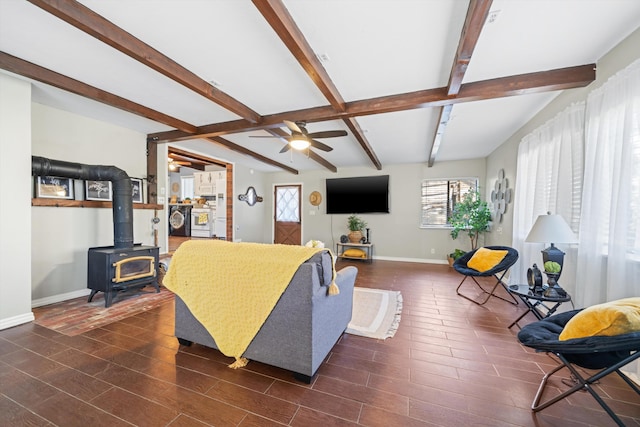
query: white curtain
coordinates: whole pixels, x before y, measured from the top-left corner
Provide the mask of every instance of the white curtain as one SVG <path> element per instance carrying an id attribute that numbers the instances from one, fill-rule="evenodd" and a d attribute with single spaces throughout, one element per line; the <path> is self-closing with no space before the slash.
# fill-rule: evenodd
<path id="1" fill-rule="evenodd" d="M 583 101 L 571 105 L 552 119 L 523 138 L 518 148 L 517 169 L 514 204 L 513 247 L 519 251 L 520 256 L 519 261 L 511 270 L 510 283 L 526 283 L 526 270 L 535 263 L 543 271 L 541 250 L 549 246 L 551 242 L 541 243 L 525 243 L 524 241 L 537 217 L 548 212 L 561 215 L 576 233 L 578 231 L 580 212 L 580 203 L 583 168 L 584 124 L 585 105 Z M 575 277 L 576 261 L 576 250 L 558 242 L 552 242 L 566 253 L 562 275 L 559 284 L 571 294 Z"/>
<path id="2" fill-rule="evenodd" d="M 573 295 L 577 308 L 627 297 L 640 296 L 640 59 L 611 78 L 600 88 L 593 91 L 587 99 L 585 140 L 585 168 L 582 216 L 580 223 L 580 241 L 578 253 L 577 288 Z"/>

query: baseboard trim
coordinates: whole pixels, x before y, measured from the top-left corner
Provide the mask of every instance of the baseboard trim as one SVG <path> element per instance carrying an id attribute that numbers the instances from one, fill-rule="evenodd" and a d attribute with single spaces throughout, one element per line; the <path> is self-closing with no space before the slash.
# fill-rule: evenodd
<path id="1" fill-rule="evenodd" d="M 11 318 L 0 319 L 0 330 L 6 329 L 26 323 L 33 321 L 35 318 L 33 312 L 29 312 L 17 316 L 9 317 Z"/>
<path id="2" fill-rule="evenodd" d="M 444 264 L 442 265 L 448 264 L 448 260 L 434 259 L 422 259 L 416 258 L 394 257 L 378 256 L 374 255 L 372 259 L 376 260 L 394 261 L 403 262 L 425 263 L 430 264 Z"/>
<path id="3" fill-rule="evenodd" d="M 31 304 L 32 308 L 34 308 L 56 303 L 72 299 L 89 295 L 90 291 L 89 289 L 84 289 L 76 291 L 55 295 L 35 300 L 32 300 Z"/>

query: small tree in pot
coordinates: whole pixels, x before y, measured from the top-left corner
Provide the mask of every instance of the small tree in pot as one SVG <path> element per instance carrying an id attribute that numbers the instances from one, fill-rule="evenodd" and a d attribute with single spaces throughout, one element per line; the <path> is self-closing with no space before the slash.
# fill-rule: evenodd
<path id="1" fill-rule="evenodd" d="M 354 214 L 348 217 L 348 227 L 350 232 L 348 236 L 351 243 L 360 243 L 363 236 L 361 231 L 367 227 L 367 223 L 359 217 Z"/>
<path id="2" fill-rule="evenodd" d="M 450 224 L 452 227 L 451 236 L 455 241 L 462 230 L 469 236 L 471 244 L 471 250 L 477 249 L 478 241 L 480 235 L 488 230 L 491 223 L 491 213 L 486 202 L 481 200 L 479 191 L 471 190 L 464 195 L 463 199 L 454 206 L 453 213 L 450 219 Z"/>

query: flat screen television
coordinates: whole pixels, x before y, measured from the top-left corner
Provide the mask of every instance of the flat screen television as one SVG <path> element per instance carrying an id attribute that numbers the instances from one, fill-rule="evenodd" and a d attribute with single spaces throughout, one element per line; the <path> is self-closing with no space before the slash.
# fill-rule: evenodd
<path id="1" fill-rule="evenodd" d="M 389 175 L 380 175 L 376 176 L 358 177 L 326 179 L 326 204 L 327 214 L 381 213 L 389 213 Z"/>

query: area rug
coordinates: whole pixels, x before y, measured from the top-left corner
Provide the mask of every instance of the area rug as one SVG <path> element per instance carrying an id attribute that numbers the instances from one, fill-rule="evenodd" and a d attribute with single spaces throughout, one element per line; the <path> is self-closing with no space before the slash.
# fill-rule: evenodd
<path id="1" fill-rule="evenodd" d="M 157 307 L 174 299 L 174 294 L 165 288 L 160 286 L 160 293 L 156 293 L 155 289 L 150 287 L 140 290 L 125 291 L 118 294 L 109 308 L 105 308 L 103 293 L 99 293 L 94 297 L 92 302 L 88 303 L 86 296 L 32 309 L 35 317 L 34 323 L 69 336 L 74 336 L 92 330 Z"/>
<path id="2" fill-rule="evenodd" d="M 378 339 L 386 339 L 394 336 L 400 323 L 402 307 L 402 294 L 398 291 L 392 291 L 373 289 L 354 287 L 354 293 L 353 310 L 352 319 L 346 331 L 349 334 Z"/>

